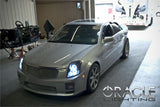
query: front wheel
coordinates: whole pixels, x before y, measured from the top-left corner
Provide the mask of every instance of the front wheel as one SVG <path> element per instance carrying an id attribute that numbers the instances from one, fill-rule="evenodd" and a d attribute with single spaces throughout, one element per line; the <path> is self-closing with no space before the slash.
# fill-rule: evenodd
<path id="1" fill-rule="evenodd" d="M 97 88 L 99 83 L 100 72 L 100 68 L 98 64 L 96 63 L 94 63 L 91 67 L 88 75 L 87 82 L 87 92 L 90 93 L 94 92 Z"/>
<path id="2" fill-rule="evenodd" d="M 123 59 L 127 58 L 129 55 L 130 48 L 129 44 L 129 40 L 127 39 L 124 46 L 123 51 L 123 53 L 121 57 Z"/>

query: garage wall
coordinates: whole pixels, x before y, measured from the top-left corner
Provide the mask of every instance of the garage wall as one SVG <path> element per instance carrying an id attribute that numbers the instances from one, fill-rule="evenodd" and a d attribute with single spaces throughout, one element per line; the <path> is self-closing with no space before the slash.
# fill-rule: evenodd
<path id="1" fill-rule="evenodd" d="M 48 19 L 52 24 L 55 28 L 54 32 L 58 29 L 63 25 L 66 23 L 74 20 L 83 18 L 83 10 L 81 9 L 76 8 L 76 2 L 74 1 L 69 1 L 65 2 L 61 1 L 57 2 L 54 1 L 50 2 L 37 2 L 36 7 L 37 5 L 37 10 L 38 24 L 39 24 L 41 29 L 42 35 L 45 35 L 45 30 L 44 32 L 43 26 L 46 20 Z"/>
<path id="2" fill-rule="evenodd" d="M 26 20 L 29 21 L 30 26 L 31 25 L 35 25 L 36 23 L 36 17 L 35 4 L 34 0 L 0 0 L 0 29 L 7 29 L 14 28 L 15 26 L 15 21 L 18 20 L 23 22 L 24 24 Z"/>

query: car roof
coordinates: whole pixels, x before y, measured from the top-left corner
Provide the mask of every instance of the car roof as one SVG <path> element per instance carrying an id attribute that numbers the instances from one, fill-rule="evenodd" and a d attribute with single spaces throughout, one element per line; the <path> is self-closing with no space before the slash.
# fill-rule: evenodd
<path id="1" fill-rule="evenodd" d="M 95 19 L 80 19 L 73 21 L 66 24 L 67 25 L 102 25 L 104 23 L 102 21 Z"/>

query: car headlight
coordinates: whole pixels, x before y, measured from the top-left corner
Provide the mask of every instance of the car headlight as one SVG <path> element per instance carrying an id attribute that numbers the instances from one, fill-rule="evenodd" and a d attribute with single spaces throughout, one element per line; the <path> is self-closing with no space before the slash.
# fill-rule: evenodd
<path id="1" fill-rule="evenodd" d="M 23 58 L 21 58 L 20 61 L 19 65 L 19 69 L 22 70 L 22 68 Z"/>
<path id="2" fill-rule="evenodd" d="M 77 62 L 70 63 L 68 69 L 67 78 L 73 77 L 78 75 L 79 73 L 80 75 L 81 62 L 79 61 L 75 61 Z"/>

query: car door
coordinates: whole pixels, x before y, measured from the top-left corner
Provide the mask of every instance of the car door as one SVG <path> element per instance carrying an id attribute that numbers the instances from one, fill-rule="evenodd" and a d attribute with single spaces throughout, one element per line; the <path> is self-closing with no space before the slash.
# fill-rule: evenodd
<path id="1" fill-rule="evenodd" d="M 116 42 L 115 46 L 116 46 L 115 52 L 116 50 L 115 59 L 116 57 L 119 58 L 120 57 L 123 49 L 123 43 L 124 45 L 123 41 L 125 34 L 124 36 L 123 32 L 118 24 L 114 23 L 112 24 L 111 24 L 113 31 L 114 38 Z"/>
<path id="2" fill-rule="evenodd" d="M 105 72 L 106 70 L 107 69 L 112 65 L 114 61 L 113 60 L 115 56 L 116 43 L 117 41 L 114 37 L 114 33 L 113 35 L 114 31 L 113 33 L 113 27 L 112 29 L 110 24 L 109 24 L 105 26 L 104 27 L 102 31 L 102 42 L 104 38 L 107 37 L 113 37 L 114 38 L 113 41 L 108 42 L 101 44 L 103 45 L 102 48 L 101 60 L 102 62 L 102 71 Z"/>

